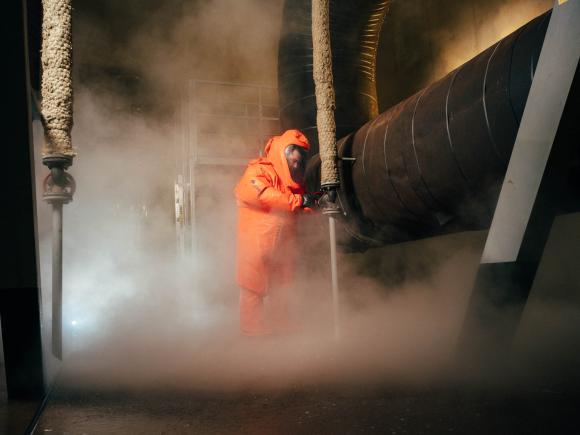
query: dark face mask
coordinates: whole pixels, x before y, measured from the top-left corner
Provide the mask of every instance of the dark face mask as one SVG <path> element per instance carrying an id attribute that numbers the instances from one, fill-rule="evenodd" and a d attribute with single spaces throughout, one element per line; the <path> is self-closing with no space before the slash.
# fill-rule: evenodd
<path id="1" fill-rule="evenodd" d="M 297 183 L 302 184 L 304 180 L 305 173 L 306 159 L 306 153 L 302 149 L 297 147 L 291 148 L 293 146 L 289 146 L 286 150 L 285 154 L 288 165 L 292 179 Z"/>

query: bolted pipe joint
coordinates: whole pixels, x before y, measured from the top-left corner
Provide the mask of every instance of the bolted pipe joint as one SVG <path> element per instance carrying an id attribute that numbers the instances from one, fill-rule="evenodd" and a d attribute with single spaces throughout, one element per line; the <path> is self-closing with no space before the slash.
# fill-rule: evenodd
<path id="1" fill-rule="evenodd" d="M 55 168 L 61 168 L 65 170 L 72 165 L 73 160 L 73 156 L 62 154 L 56 153 L 52 153 L 54 154 L 45 155 L 42 160 L 44 165 L 50 169 Z"/>
<path id="2" fill-rule="evenodd" d="M 319 207 L 324 215 L 335 215 L 342 214 L 342 208 L 340 204 L 340 201 L 336 186 L 330 187 L 323 187 L 323 194 L 319 201 Z"/>
<path id="3" fill-rule="evenodd" d="M 71 202 L 76 188 L 76 183 L 73 177 L 66 170 L 72 163 L 72 157 L 66 156 L 48 156 L 43 159 L 43 163 L 50 169 L 50 173 L 45 178 L 43 182 L 43 199 L 50 204 L 58 203 L 63 204 Z"/>
<path id="4" fill-rule="evenodd" d="M 66 204 L 72 201 L 74 193 L 76 189 L 76 183 L 72 175 L 60 169 L 60 173 L 57 177 L 53 176 L 54 172 L 49 173 L 43 181 L 43 198 L 47 203 L 52 204 L 59 203 Z"/>

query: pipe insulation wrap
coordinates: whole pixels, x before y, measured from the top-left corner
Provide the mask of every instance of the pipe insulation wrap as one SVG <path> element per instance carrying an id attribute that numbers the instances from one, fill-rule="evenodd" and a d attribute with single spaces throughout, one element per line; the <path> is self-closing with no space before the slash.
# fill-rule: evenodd
<path id="1" fill-rule="evenodd" d="M 356 162 L 342 171 L 345 178 L 342 201 L 348 203 L 352 218 L 359 223 L 359 232 L 375 240 L 378 245 L 405 241 L 460 231 L 485 229 L 489 227 L 501 185 L 511 154 L 550 17 L 549 12 L 538 17 L 490 47 L 443 78 L 396 105 L 366 124 L 347 139 L 339 142 L 339 155 L 357 158 Z"/>
<path id="2" fill-rule="evenodd" d="M 332 57 L 330 41 L 329 10 L 329 0 L 312 0 L 312 32 L 313 54 L 313 76 L 315 87 L 317 110 L 317 122 L 321 164 L 321 187 L 339 186 L 339 177 L 337 163 L 336 136 L 336 126 L 334 117 L 335 103 L 335 97 L 333 85 L 332 66 Z"/>
<path id="3" fill-rule="evenodd" d="M 43 155 L 62 155 L 72 157 L 76 154 L 72 150 L 71 133 L 73 119 L 72 58 L 72 33 L 71 0 L 43 0 L 42 47 L 41 59 L 42 67 L 41 92 L 42 97 L 41 110 L 46 142 L 43 151 Z"/>
<path id="4" fill-rule="evenodd" d="M 338 163 L 340 180 L 339 201 L 347 218 L 338 222 L 343 238 L 340 244 L 351 250 L 364 250 L 372 247 L 463 231 L 485 229 L 489 227 L 526 103 L 551 13 L 546 12 L 518 29 L 444 77 L 379 115 L 372 115 L 376 109 L 374 69 L 379 30 L 388 2 L 369 1 L 351 2 L 330 3 L 330 21 L 335 92 Z M 312 57 L 306 43 L 311 36 L 305 23 L 310 24 L 308 15 L 301 12 L 307 0 L 292 0 L 285 3 L 286 26 L 280 42 L 279 59 L 279 91 L 283 126 L 303 129 L 313 141 L 315 105 L 311 76 L 304 72 L 312 68 Z M 307 165 L 307 181 L 309 190 L 317 190 L 320 183 L 320 159 L 314 148 Z M 368 29 L 373 29 L 372 44 L 375 51 L 365 51 L 358 43 L 369 37 Z"/>

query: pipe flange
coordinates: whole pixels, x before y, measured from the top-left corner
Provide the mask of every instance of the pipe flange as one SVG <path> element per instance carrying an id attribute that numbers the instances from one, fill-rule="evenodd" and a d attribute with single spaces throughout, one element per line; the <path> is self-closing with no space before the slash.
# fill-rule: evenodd
<path id="1" fill-rule="evenodd" d="M 72 165 L 73 156 L 62 154 L 50 154 L 52 155 L 47 155 L 42 158 L 43 164 L 52 170 L 54 168 L 61 168 L 65 170 Z"/>
<path id="2" fill-rule="evenodd" d="M 341 208 L 338 204 L 334 203 L 335 204 L 325 204 L 325 205 L 322 209 L 322 214 L 325 215 L 337 215 L 342 214 Z"/>
<path id="3" fill-rule="evenodd" d="M 319 206 L 321 209 L 323 215 L 333 215 L 342 214 L 342 209 L 336 188 L 329 188 L 323 187 L 324 193 L 319 201 Z"/>
<path id="4" fill-rule="evenodd" d="M 57 167 L 53 167 L 51 172 L 45 178 L 43 182 L 43 199 L 50 204 L 57 203 L 65 204 L 71 202 L 76 189 L 76 183 L 72 175 Z"/>

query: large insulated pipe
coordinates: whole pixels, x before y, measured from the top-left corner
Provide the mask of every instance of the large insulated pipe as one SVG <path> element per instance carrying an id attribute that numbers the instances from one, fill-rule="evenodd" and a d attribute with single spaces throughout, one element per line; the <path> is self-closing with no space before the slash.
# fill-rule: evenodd
<path id="1" fill-rule="evenodd" d="M 550 11 L 528 23 L 435 83 L 396 105 L 338 142 L 340 156 L 356 158 L 355 163 L 342 161 L 340 201 L 347 216 L 346 230 L 353 238 L 351 245 L 354 249 L 387 244 L 458 231 L 489 228 L 502 178 L 508 163 L 534 73 L 549 19 Z M 315 157 L 309 166 L 310 183 L 316 177 L 318 164 Z"/>
<path id="2" fill-rule="evenodd" d="M 333 71 L 336 99 L 336 134 L 339 138 L 354 131 L 378 115 L 378 109 L 375 80 L 375 62 L 379 35 L 389 0 L 343 0 L 330 2 L 330 25 Z M 296 128 L 304 132 L 311 143 L 311 155 L 318 154 L 318 140 L 316 126 L 316 105 L 313 75 L 313 61 L 311 23 L 311 0 L 287 0 L 284 5 L 282 34 L 279 49 L 278 76 L 280 118 L 283 129 Z"/>

